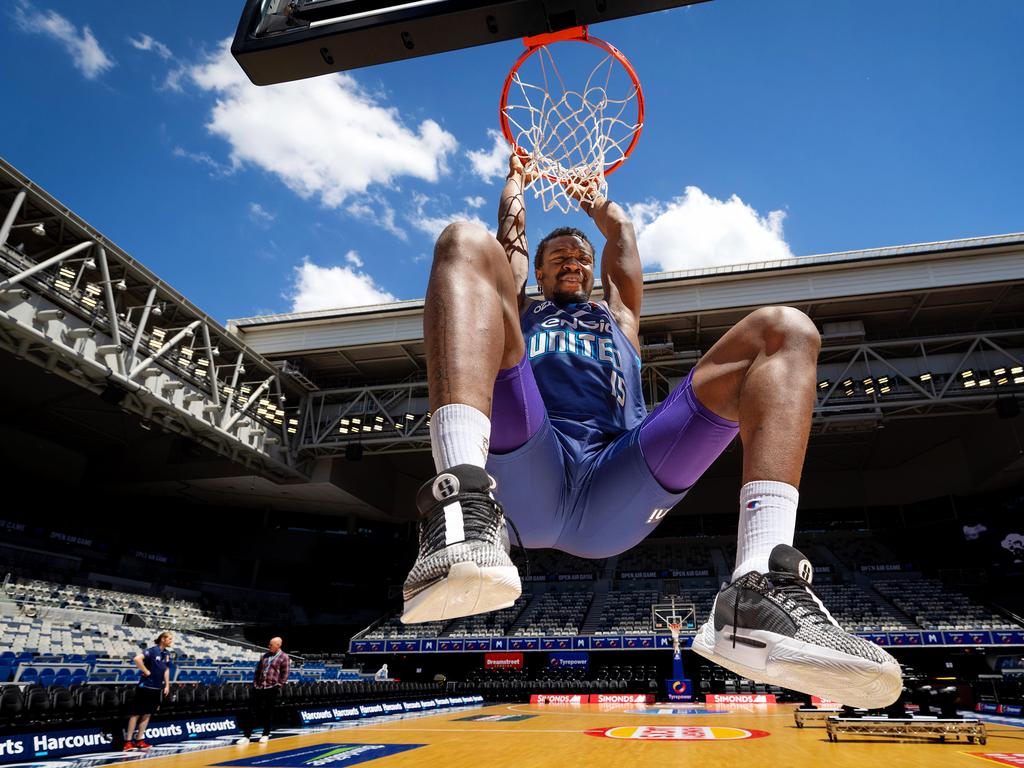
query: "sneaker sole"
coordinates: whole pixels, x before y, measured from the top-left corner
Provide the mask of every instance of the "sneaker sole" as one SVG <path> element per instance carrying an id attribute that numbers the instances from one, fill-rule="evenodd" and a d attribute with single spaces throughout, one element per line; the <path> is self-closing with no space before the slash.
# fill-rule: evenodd
<path id="1" fill-rule="evenodd" d="M 737 674 L 760 683 L 775 685 L 832 700 L 851 706 L 866 709 L 887 707 L 898 699 L 903 686 L 899 665 L 895 661 L 879 663 L 768 631 L 743 629 L 741 637 L 764 643 L 764 648 L 737 643 L 734 649 L 731 637 L 734 629 L 728 625 L 716 633 L 710 619 L 699 630 L 692 643 L 692 649 L 705 658 Z"/>
<path id="2" fill-rule="evenodd" d="M 401 621 L 406 624 L 453 619 L 492 611 L 510 607 L 521 594 L 521 585 L 518 569 L 514 566 L 491 566 L 482 568 L 473 562 L 461 562 L 451 566 L 447 576 L 433 583 L 406 601 Z"/>

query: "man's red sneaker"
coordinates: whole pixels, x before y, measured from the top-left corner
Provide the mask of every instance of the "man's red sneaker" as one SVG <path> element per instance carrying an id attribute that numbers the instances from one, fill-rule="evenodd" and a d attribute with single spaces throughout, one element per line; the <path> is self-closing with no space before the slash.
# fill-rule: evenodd
<path id="1" fill-rule="evenodd" d="M 143 740 L 140 740 L 135 743 L 135 747 L 138 749 L 149 749 L 152 745 Z"/>
<path id="2" fill-rule="evenodd" d="M 131 740 L 125 741 L 122 751 L 131 751 L 137 748 Z"/>

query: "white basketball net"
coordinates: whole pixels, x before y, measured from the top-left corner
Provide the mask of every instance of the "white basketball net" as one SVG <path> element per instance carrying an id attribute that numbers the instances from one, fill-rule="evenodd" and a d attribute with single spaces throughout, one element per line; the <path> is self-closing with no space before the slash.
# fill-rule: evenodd
<path id="1" fill-rule="evenodd" d="M 557 207 L 566 213 L 581 204 L 577 197 L 582 191 L 586 200 L 595 195 L 607 196 L 606 169 L 624 159 L 633 137 L 643 126 L 637 119 L 639 109 L 636 104 L 638 89 L 630 80 L 624 96 L 610 93 L 613 74 L 619 62 L 608 53 L 594 66 L 581 90 L 568 89 L 557 67 L 550 46 L 542 46 L 531 59 L 537 59 L 540 72 L 537 84 L 526 81 L 515 71 L 504 110 L 516 145 L 531 157 L 526 170 L 535 169 L 539 176 L 532 184 L 536 198 L 541 198 L 545 211 Z M 597 52 L 604 53 L 601 49 L 588 46 Z"/>

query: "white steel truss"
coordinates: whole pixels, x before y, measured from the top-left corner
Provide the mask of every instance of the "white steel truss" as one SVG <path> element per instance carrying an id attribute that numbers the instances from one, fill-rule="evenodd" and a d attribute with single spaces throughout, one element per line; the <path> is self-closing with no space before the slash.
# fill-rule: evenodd
<path id="1" fill-rule="evenodd" d="M 293 482 L 307 477 L 294 460 L 290 444 L 298 429 L 298 397 L 286 405 L 286 386 L 294 393 L 301 391 L 278 367 L 256 354 L 209 317 L 4 162 L 0 165 L 0 347 L 20 360 L 29 361 L 139 416 L 143 425 L 155 425 L 186 436 L 268 478 Z"/>
<path id="2" fill-rule="evenodd" d="M 999 399 L 1011 399 L 1024 392 L 1024 330 L 895 339 L 827 346 L 822 349 L 818 367 L 818 389 L 812 429 L 816 433 L 868 429 L 885 420 L 973 414 L 994 410 Z M 343 455 L 350 445 L 358 443 L 362 453 L 398 453 L 429 450 L 427 382 L 419 380 L 385 385 L 324 390 L 307 395 L 295 447 L 299 456 Z M 689 351 L 645 362 L 642 371 L 647 408 L 652 409 L 681 381 L 700 358 Z"/>

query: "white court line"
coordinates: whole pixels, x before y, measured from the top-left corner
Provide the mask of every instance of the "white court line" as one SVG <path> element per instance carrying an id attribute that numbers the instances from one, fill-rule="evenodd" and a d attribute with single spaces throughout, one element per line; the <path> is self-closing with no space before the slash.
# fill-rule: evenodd
<path id="1" fill-rule="evenodd" d="M 438 732 L 442 733 L 453 732 L 471 733 L 483 735 L 499 732 L 514 733 L 518 734 L 525 733 L 570 733 L 583 735 L 582 731 L 574 729 L 499 729 L 489 728 L 485 729 L 479 728 L 409 728 L 401 729 L 368 727 L 357 729 L 361 731 L 386 731 L 390 733 L 401 732 Z"/>
<path id="2" fill-rule="evenodd" d="M 710 715 L 706 713 L 671 715 L 664 715 L 653 713 L 633 714 L 624 710 L 614 709 L 598 711 L 578 712 L 564 712 L 530 709 L 523 709 L 519 707 L 528 705 L 507 705 L 506 709 L 520 713 L 538 715 L 551 715 L 585 717 L 592 717 L 602 715 L 624 715 L 630 717 L 685 717 L 689 718 L 698 717 L 718 717 L 722 715 Z M 792 711 L 784 712 L 758 712 L 747 709 L 727 710 L 730 715 L 753 715 L 764 718 L 794 717 Z M 623 704 L 619 706 L 637 706 Z"/>

